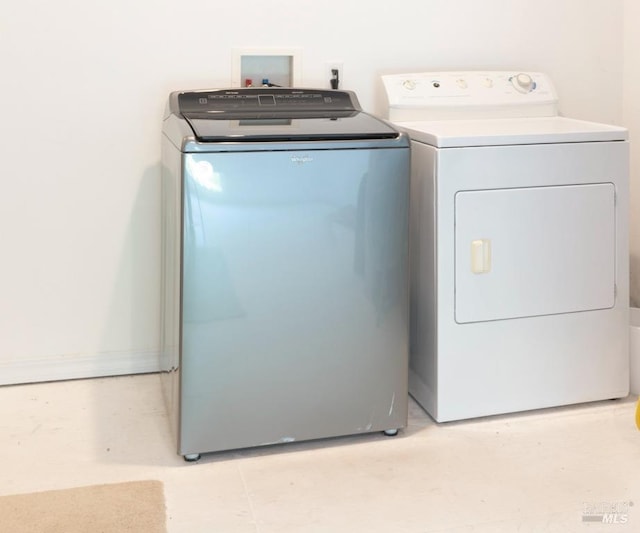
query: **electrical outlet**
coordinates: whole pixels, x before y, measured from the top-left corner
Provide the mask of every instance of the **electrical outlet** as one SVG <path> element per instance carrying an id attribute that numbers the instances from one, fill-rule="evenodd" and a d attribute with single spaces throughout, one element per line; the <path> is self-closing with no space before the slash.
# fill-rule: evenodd
<path id="1" fill-rule="evenodd" d="M 327 86 L 330 88 L 343 88 L 344 72 L 343 63 L 340 61 L 326 61 L 325 64 L 325 68 L 324 70 L 327 81 Z"/>

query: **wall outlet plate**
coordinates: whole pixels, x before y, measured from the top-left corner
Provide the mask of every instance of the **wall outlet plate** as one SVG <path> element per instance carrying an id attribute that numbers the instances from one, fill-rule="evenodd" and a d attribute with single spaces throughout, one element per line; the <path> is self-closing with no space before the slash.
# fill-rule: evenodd
<path id="1" fill-rule="evenodd" d="M 344 71 L 343 62 L 338 60 L 333 61 L 325 61 L 324 66 L 323 75 L 326 80 L 326 86 L 331 88 L 331 80 L 334 76 L 332 71 L 337 70 L 338 72 L 338 80 L 339 84 L 338 88 L 341 89 L 344 87 L 343 81 L 344 79 Z"/>

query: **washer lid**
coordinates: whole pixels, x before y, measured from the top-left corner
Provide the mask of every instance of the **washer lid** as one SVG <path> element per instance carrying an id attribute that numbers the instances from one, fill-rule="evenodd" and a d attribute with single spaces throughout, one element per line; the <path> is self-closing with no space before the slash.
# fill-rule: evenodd
<path id="1" fill-rule="evenodd" d="M 621 127 L 560 117 L 550 117 L 499 119 L 451 120 L 396 122 L 395 126 L 409 134 L 412 139 L 438 148 L 514 145 L 611 141 L 623 141 L 628 139 L 628 131 Z"/>
<path id="2" fill-rule="evenodd" d="M 171 112 L 184 118 L 190 126 L 199 142 L 257 142 L 383 139 L 396 139 L 400 134 L 394 127 L 371 115 L 362 111 L 354 92 L 347 91 L 283 88 L 257 88 L 209 90 L 173 93 L 170 98 Z"/>
<path id="3" fill-rule="evenodd" d="M 238 118 L 215 118 L 188 115 L 184 117 L 190 125 L 198 141 L 205 142 L 257 142 L 316 141 L 382 139 L 395 139 L 400 135 L 397 130 L 372 116 L 362 112 L 352 112 L 346 115 L 309 117 L 269 116 Z"/>

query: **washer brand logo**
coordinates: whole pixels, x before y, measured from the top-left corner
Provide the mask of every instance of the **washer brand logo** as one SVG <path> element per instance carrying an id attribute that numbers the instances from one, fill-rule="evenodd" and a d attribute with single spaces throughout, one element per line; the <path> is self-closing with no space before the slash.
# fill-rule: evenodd
<path id="1" fill-rule="evenodd" d="M 301 165 L 305 163 L 309 163 L 313 161 L 313 157 L 306 155 L 294 155 L 290 158 L 293 163 L 300 165 Z"/>

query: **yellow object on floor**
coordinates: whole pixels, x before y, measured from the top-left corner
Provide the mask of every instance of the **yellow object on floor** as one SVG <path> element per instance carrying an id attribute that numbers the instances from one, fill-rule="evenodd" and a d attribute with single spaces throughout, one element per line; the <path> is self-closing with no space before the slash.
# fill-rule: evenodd
<path id="1" fill-rule="evenodd" d="M 636 425 L 639 430 L 640 430 L 640 396 L 636 407 L 636 418 L 635 416 L 636 421 Z"/>

